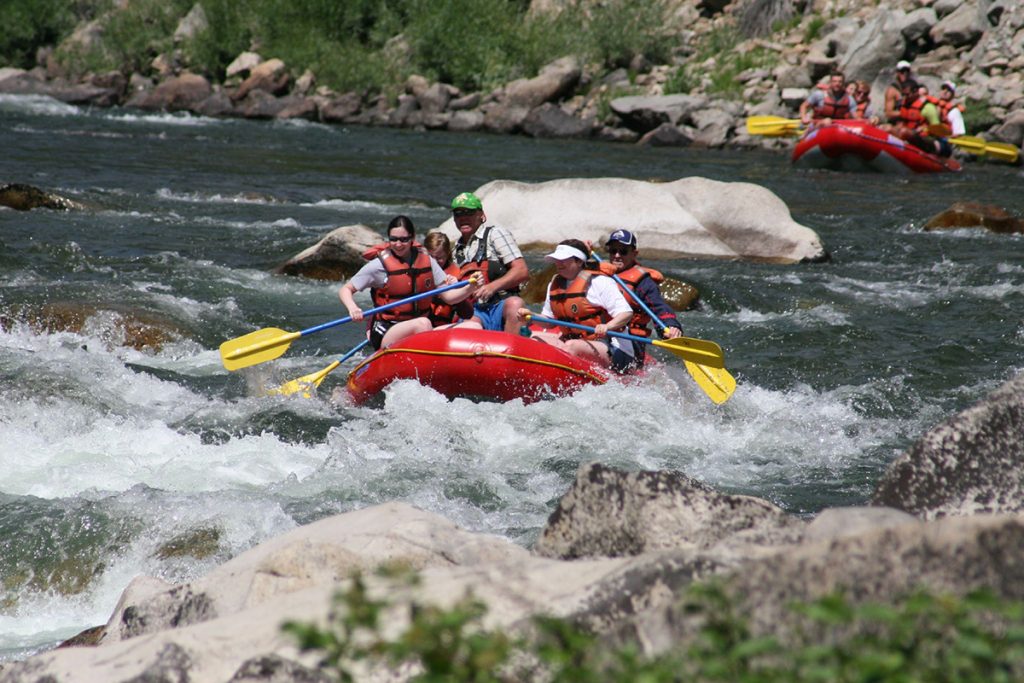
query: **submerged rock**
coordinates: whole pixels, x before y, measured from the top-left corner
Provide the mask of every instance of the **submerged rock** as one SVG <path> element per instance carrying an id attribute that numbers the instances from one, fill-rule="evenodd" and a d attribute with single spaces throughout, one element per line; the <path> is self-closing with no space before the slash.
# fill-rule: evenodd
<path id="1" fill-rule="evenodd" d="M 1002 208 L 975 202 L 956 202 L 948 209 L 929 219 L 923 229 L 927 231 L 968 227 L 983 227 L 997 233 L 1024 233 L 1024 220 L 1011 214 Z"/>
<path id="2" fill-rule="evenodd" d="M 65 211 L 87 209 L 84 205 L 76 201 L 57 194 L 45 191 L 30 185 L 18 184 L 0 185 L 0 206 L 4 206 L 21 211 L 27 211 L 38 208 L 44 208 Z"/>

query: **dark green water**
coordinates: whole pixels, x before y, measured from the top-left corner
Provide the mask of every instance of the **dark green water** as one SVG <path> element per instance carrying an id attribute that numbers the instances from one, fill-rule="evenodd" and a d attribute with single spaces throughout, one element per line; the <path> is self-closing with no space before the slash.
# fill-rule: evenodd
<path id="1" fill-rule="evenodd" d="M 1021 170 L 974 162 L 956 176 L 902 177 L 797 171 L 782 153 L 664 149 L 506 137 L 148 116 L 113 110 L 86 112 L 41 99 L 0 97 L 0 181 L 25 183 L 68 195 L 93 208 L 78 213 L 0 211 L 0 306 L 4 313 L 26 306 L 82 304 L 96 310 L 81 333 L 36 331 L 19 325 L 0 334 L 0 660 L 23 655 L 106 619 L 123 587 L 138 573 L 185 581 L 266 538 L 325 515 L 398 498 L 444 515 L 467 527 L 530 543 L 582 462 L 596 460 L 627 468 L 669 468 L 683 471 L 722 489 L 762 496 L 799 515 L 867 501 L 885 465 L 931 426 L 973 402 L 1021 369 L 1024 346 L 1024 238 L 971 230 L 926 234 L 922 223 L 957 200 L 982 201 L 1024 215 Z M 364 223 L 380 229 L 393 214 L 405 213 L 426 229 L 443 221 L 450 196 L 498 178 L 526 181 L 608 176 L 665 181 L 692 175 L 765 185 L 787 202 L 797 220 L 818 232 L 833 257 L 828 263 L 789 266 L 685 260 L 651 264 L 700 288 L 705 308 L 683 318 L 690 334 L 720 342 L 740 384 L 735 396 L 721 408 L 708 403 L 671 356 L 643 387 L 605 386 L 534 406 L 449 402 L 419 385 L 396 385 L 381 408 L 352 408 L 324 400 L 345 374 L 334 372 L 315 401 L 260 397 L 254 388 L 318 370 L 358 340 L 359 329 L 344 326 L 297 343 L 283 358 L 249 373 L 227 374 L 216 350 L 222 341 L 264 326 L 298 330 L 343 316 L 333 284 L 272 277 L 266 271 L 341 225 Z M 118 316 L 128 312 L 162 321 L 179 332 L 159 353 L 137 352 L 120 344 Z M 181 557 L 165 552 L 184 540 L 200 545 Z"/>

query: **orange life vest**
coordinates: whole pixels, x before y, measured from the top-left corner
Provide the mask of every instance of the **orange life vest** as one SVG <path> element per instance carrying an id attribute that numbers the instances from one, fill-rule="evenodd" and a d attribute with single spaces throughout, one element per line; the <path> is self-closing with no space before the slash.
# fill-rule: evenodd
<path id="1" fill-rule="evenodd" d="M 948 124 L 950 123 L 949 116 L 949 112 L 954 108 L 959 109 L 961 113 L 965 112 L 966 108 L 963 104 L 954 102 L 953 100 L 944 100 L 940 98 L 936 104 L 939 110 L 941 119 L 944 123 Z"/>
<path id="2" fill-rule="evenodd" d="M 866 112 L 870 104 L 870 99 L 867 99 L 863 102 L 857 102 L 855 114 L 855 118 L 860 119 L 866 118 Z"/>
<path id="3" fill-rule="evenodd" d="M 922 114 L 922 109 L 928 101 L 925 97 L 918 97 L 915 101 L 910 104 L 906 104 L 906 99 L 901 103 L 900 114 L 901 120 L 906 124 L 913 127 L 917 127 L 926 122 Z"/>
<path id="4" fill-rule="evenodd" d="M 591 327 L 610 321 L 611 317 L 604 309 L 589 302 L 586 297 L 594 273 L 590 271 L 581 271 L 578 277 L 568 284 L 562 277 L 557 275 L 553 278 L 549 292 L 549 302 L 554 318 Z M 593 339 L 596 335 L 581 331 L 567 329 L 562 332 L 562 338 L 574 338 Z"/>
<path id="5" fill-rule="evenodd" d="M 618 273 L 615 272 L 615 268 L 610 262 L 601 262 L 600 268 L 601 273 L 607 275 L 616 275 L 622 282 L 626 284 L 630 291 L 635 292 L 638 285 L 644 278 L 649 277 L 659 284 L 664 281 L 664 277 L 659 271 L 637 265 Z M 628 326 L 629 333 L 638 336 L 650 337 L 651 333 L 649 326 L 651 319 L 643 310 L 634 297 L 619 283 L 619 288 L 635 312 Z"/>
<path id="6" fill-rule="evenodd" d="M 441 325 L 448 324 L 454 322 L 456 317 L 456 307 L 446 303 L 438 296 L 434 296 L 431 301 L 431 311 L 429 315 L 432 323 L 435 327 Z M 460 268 L 452 262 L 443 270 L 446 274 L 451 275 L 457 278 L 461 277 Z"/>
<path id="7" fill-rule="evenodd" d="M 824 93 L 824 101 L 822 105 L 815 108 L 814 113 L 815 118 L 825 118 L 840 119 L 849 118 L 852 107 L 852 101 L 848 93 L 843 93 L 842 97 L 835 99 L 830 89 Z"/>
<path id="8" fill-rule="evenodd" d="M 377 256 L 387 273 L 387 283 L 383 288 L 371 288 L 371 296 L 376 308 L 432 289 L 435 285 L 432 272 L 431 259 L 428 253 L 420 247 L 414 251 L 415 257 L 411 265 L 399 259 L 388 249 L 382 250 Z M 429 298 L 425 298 L 374 314 L 383 320 L 394 321 L 402 321 L 430 314 L 431 302 Z"/>

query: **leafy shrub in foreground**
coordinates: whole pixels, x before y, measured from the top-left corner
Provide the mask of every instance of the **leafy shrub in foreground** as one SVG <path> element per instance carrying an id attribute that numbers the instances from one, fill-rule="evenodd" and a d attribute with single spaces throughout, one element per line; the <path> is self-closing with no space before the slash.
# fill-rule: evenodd
<path id="1" fill-rule="evenodd" d="M 567 620 L 536 617 L 525 635 L 515 637 L 483 628 L 484 605 L 469 595 L 449 609 L 410 604 L 407 628 L 392 640 L 381 635 L 382 615 L 394 606 L 370 597 L 362 577 L 357 575 L 338 596 L 326 627 L 291 622 L 282 628 L 297 638 L 300 648 L 322 652 L 322 664 L 345 682 L 354 680 L 350 667 L 356 662 L 410 666 L 413 681 L 499 683 L 536 680 L 551 683 L 633 682 L 655 683 L 675 681 L 747 683 L 861 682 L 866 683 L 958 683 L 1020 680 L 1024 674 L 1024 603 L 1001 600 L 984 590 L 958 598 L 919 591 L 892 605 L 867 604 L 853 605 L 838 593 L 793 608 L 803 621 L 789 642 L 755 635 L 722 585 L 714 582 L 692 585 L 681 603 L 681 615 L 699 622 L 698 630 L 674 652 L 647 658 L 633 645 L 612 646 Z"/>

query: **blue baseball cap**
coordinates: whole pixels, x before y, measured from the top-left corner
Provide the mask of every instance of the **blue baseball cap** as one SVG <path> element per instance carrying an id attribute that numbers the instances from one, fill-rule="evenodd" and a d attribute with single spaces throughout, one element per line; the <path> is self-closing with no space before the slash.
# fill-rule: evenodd
<path id="1" fill-rule="evenodd" d="M 637 241 L 635 236 L 632 232 L 622 229 L 618 229 L 611 233 L 606 243 L 606 247 L 613 242 L 618 242 L 634 248 L 637 248 Z"/>

